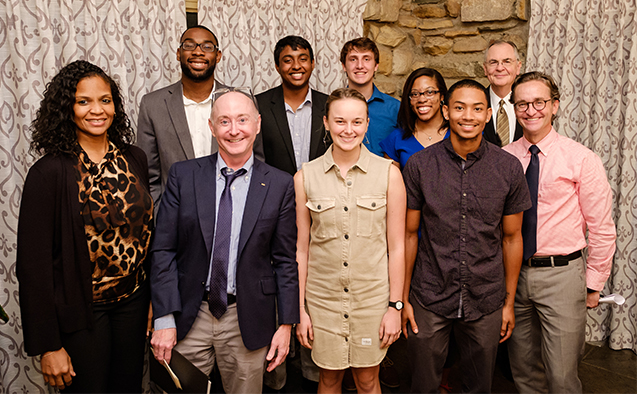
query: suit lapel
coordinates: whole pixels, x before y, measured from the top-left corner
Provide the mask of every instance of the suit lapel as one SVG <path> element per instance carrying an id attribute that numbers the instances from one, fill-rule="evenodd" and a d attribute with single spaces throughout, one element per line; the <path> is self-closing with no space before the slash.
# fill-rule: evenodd
<path id="1" fill-rule="evenodd" d="M 243 250 L 256 224 L 265 200 L 270 184 L 268 175 L 269 171 L 265 165 L 258 160 L 254 160 L 253 170 L 252 174 L 242 221 L 237 258 L 239 260 Z"/>
<path id="2" fill-rule="evenodd" d="M 323 142 L 324 132 L 324 126 L 323 121 L 324 109 L 319 108 L 319 101 L 316 92 L 312 89 L 312 115 L 311 128 L 310 151 L 309 159 L 312 160 L 320 155 L 318 151 L 319 149 L 319 145 Z"/>
<path id="3" fill-rule="evenodd" d="M 170 91 L 171 95 L 166 98 L 166 106 L 171 120 L 175 129 L 181 145 L 187 159 L 195 159 L 193 145 L 188 126 L 188 122 L 185 112 L 183 98 L 183 88 L 181 82 L 174 85 L 174 89 Z"/>
<path id="4" fill-rule="evenodd" d="M 213 235 L 214 235 L 216 212 L 216 172 L 215 170 L 216 166 L 217 154 L 207 157 L 210 160 L 200 161 L 201 165 L 193 175 L 193 184 L 195 192 L 197 214 L 199 221 L 201 230 L 209 256 L 211 256 Z"/>
<path id="5" fill-rule="evenodd" d="M 273 117 L 276 122 L 278 132 L 279 132 L 289 157 L 295 168 L 297 167 L 295 158 L 293 145 L 290 132 L 290 128 L 287 119 L 283 94 L 283 90 L 282 86 L 280 86 L 272 97 L 272 104 L 271 109 Z"/>

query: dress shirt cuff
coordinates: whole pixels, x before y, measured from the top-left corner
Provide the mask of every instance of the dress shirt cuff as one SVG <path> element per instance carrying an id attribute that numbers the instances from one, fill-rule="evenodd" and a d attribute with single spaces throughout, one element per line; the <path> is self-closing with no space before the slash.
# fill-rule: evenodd
<path id="1" fill-rule="evenodd" d="M 154 320 L 154 329 L 157 330 L 172 328 L 176 328 L 176 325 L 175 320 L 173 314 L 169 314 L 158 318 Z"/>

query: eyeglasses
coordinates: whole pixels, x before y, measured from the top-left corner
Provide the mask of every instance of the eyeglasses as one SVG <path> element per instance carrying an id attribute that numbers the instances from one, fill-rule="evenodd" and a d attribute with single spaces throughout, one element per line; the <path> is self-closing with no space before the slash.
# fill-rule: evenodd
<path id="1" fill-rule="evenodd" d="M 180 48 L 184 50 L 185 51 L 192 51 L 196 50 L 197 47 L 200 47 L 203 52 L 207 53 L 211 53 L 217 51 L 218 47 L 218 46 L 211 42 L 197 43 L 196 43 L 192 41 L 185 41 L 181 43 Z"/>
<path id="2" fill-rule="evenodd" d="M 441 91 L 437 90 L 429 89 L 430 90 L 422 91 L 423 92 L 413 91 L 408 94 L 408 95 L 411 100 L 416 100 L 420 97 L 424 96 L 425 98 L 430 99 L 440 92 Z"/>
<path id="3" fill-rule="evenodd" d="M 540 111 L 544 109 L 546 107 L 546 103 L 552 100 L 550 99 L 546 100 L 542 100 L 540 99 L 533 102 L 519 102 L 514 104 L 514 109 L 519 112 L 523 112 L 527 111 L 530 103 L 536 111 Z"/>
<path id="4" fill-rule="evenodd" d="M 514 64 L 517 60 L 515 59 L 507 58 L 500 61 L 494 59 L 486 62 L 487 67 L 493 69 L 493 68 L 497 68 L 500 64 L 506 68 L 508 68 L 514 65 Z"/>
<path id="5" fill-rule="evenodd" d="M 258 112 L 259 110 L 258 103 L 250 87 L 225 87 L 223 88 L 218 88 L 212 92 L 212 97 L 213 107 L 215 101 L 220 97 L 228 93 L 233 92 L 237 92 L 242 94 L 248 97 L 254 104 Z"/>

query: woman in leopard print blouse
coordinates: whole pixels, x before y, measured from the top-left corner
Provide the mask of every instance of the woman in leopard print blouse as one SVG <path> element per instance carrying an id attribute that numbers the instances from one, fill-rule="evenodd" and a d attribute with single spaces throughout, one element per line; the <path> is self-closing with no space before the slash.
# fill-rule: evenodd
<path id="1" fill-rule="evenodd" d="M 25 347 L 29 356 L 39 356 L 45 382 L 67 392 L 141 392 L 144 346 L 149 312 L 149 290 L 145 260 L 151 235 L 153 204 L 149 194 L 147 163 L 144 153 L 132 145 L 133 135 L 117 84 L 100 68 L 86 61 L 75 61 L 62 69 L 47 86 L 41 106 L 31 127 L 32 133 L 31 151 L 45 155 L 30 168 L 25 182 L 19 216 L 17 266 Z"/>

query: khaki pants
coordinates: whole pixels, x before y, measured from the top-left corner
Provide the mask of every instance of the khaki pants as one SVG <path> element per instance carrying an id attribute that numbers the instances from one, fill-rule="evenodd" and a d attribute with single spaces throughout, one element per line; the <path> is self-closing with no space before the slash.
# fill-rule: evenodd
<path id="1" fill-rule="evenodd" d="M 225 393 L 261 393 L 262 389 L 263 375 L 268 346 L 251 352 L 243 344 L 239 327 L 236 304 L 230 305 L 226 313 L 218 320 L 209 312 L 208 303 L 204 301 L 201 305 L 198 315 L 186 337 L 177 343 L 174 348 L 208 376 L 217 362 L 219 368 Z"/>

